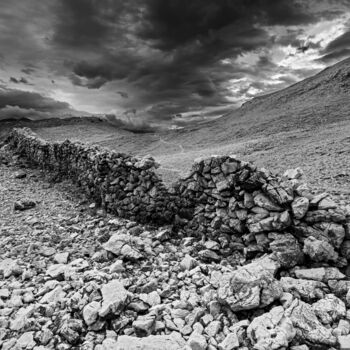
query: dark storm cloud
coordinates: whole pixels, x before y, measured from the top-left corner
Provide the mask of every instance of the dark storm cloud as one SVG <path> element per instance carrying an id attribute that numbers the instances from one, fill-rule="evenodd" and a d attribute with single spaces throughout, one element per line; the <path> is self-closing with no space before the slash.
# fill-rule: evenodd
<path id="1" fill-rule="evenodd" d="M 221 60 L 236 57 L 242 53 L 271 46 L 274 40 L 261 26 L 266 25 L 298 25 L 310 23 L 316 20 L 306 6 L 292 0 L 225 0 L 221 1 L 213 0 L 174 0 L 170 1 L 158 0 L 132 0 L 127 2 L 106 0 L 60 0 L 58 10 L 58 20 L 52 40 L 52 44 L 78 51 L 93 47 L 94 57 L 69 63 L 72 74 L 68 76 L 73 84 L 91 89 L 99 89 L 112 80 L 123 80 L 139 90 L 138 104 L 154 104 L 160 101 L 178 101 L 181 105 L 194 103 L 199 105 L 220 104 L 227 103 L 227 80 L 234 76 L 234 70 L 222 65 Z M 268 61 L 260 65 L 269 65 Z M 173 106 L 170 102 L 166 106 Z"/>
<path id="2" fill-rule="evenodd" d="M 2 119 L 26 117 L 33 119 L 54 117 L 61 116 L 73 112 L 68 103 L 64 102 L 60 102 L 48 97 L 45 97 L 37 93 L 6 88 L 4 87 L 0 87 L 0 120 Z"/>
<path id="3" fill-rule="evenodd" d="M 206 0 L 194 0 L 190 1 L 178 0 L 169 1 L 157 0 L 150 0 L 146 12 L 146 23 L 143 27 L 141 36 L 148 39 L 153 39 L 158 47 L 164 50 L 170 50 L 194 40 L 220 38 L 220 31 L 225 28 L 229 28 L 236 29 L 243 25 L 248 29 L 260 24 L 271 25 L 283 24 L 284 25 L 298 25 L 308 23 L 316 19 L 307 11 L 305 7 L 292 0 L 249 0 L 224 1 Z"/>

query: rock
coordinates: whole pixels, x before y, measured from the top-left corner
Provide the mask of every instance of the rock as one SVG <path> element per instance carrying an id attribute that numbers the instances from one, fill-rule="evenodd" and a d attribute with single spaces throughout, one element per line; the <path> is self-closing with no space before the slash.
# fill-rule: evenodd
<path id="1" fill-rule="evenodd" d="M 340 250 L 341 256 L 345 257 L 348 260 L 350 260 L 350 240 L 345 240 L 342 244 Z"/>
<path id="2" fill-rule="evenodd" d="M 323 298 L 324 294 L 323 290 L 327 288 L 325 284 L 321 282 L 317 281 L 310 280 L 296 279 L 289 277 L 281 277 L 280 282 L 281 286 L 284 292 L 290 293 L 297 297 L 307 301 L 311 301 L 316 298 L 318 299 Z"/>
<path id="3" fill-rule="evenodd" d="M 325 298 L 318 301 L 312 305 L 315 314 L 316 314 L 323 324 L 331 324 L 336 321 L 338 321 L 341 317 L 345 317 L 346 313 L 346 308 L 344 302 L 332 294 L 328 294 Z"/>
<path id="4" fill-rule="evenodd" d="M 171 231 L 168 229 L 162 229 L 164 230 L 160 230 L 156 235 L 155 238 L 161 242 L 163 242 L 169 240 L 171 237 Z"/>
<path id="5" fill-rule="evenodd" d="M 17 179 L 21 179 L 26 178 L 27 174 L 25 171 L 21 170 L 17 171 L 14 174 L 14 178 Z"/>
<path id="6" fill-rule="evenodd" d="M 59 330 L 59 334 L 70 344 L 74 345 L 78 343 L 80 339 L 80 334 L 82 331 L 82 321 L 77 319 L 70 319 L 63 321 Z"/>
<path id="7" fill-rule="evenodd" d="M 319 240 L 318 240 L 312 236 L 305 239 L 304 244 L 303 252 L 307 255 L 314 261 L 318 262 L 335 261 L 338 259 L 338 255 L 335 251 L 333 247 L 327 242 Z"/>
<path id="8" fill-rule="evenodd" d="M 140 292 L 143 293 L 150 293 L 157 290 L 158 286 L 158 282 L 157 279 L 151 279 L 150 281 L 140 287 Z"/>
<path id="9" fill-rule="evenodd" d="M 110 314 L 118 315 L 121 311 L 130 298 L 130 294 L 118 280 L 113 280 L 102 286 L 101 290 L 102 296 L 102 305 L 99 311 L 99 316 L 104 317 Z"/>
<path id="10" fill-rule="evenodd" d="M 218 299 L 220 303 L 228 305 L 234 313 L 236 311 L 247 310 L 267 306 L 275 300 L 279 298 L 282 292 L 279 282 L 274 279 L 274 274 L 280 265 L 277 261 L 273 260 L 268 256 L 267 256 L 241 267 L 231 273 L 224 274 L 219 286 L 218 293 Z"/>
<path id="11" fill-rule="evenodd" d="M 303 218 L 307 212 L 309 208 L 309 202 L 308 198 L 304 197 L 296 197 L 293 201 L 291 205 L 293 214 L 295 218 L 299 220 Z"/>
<path id="12" fill-rule="evenodd" d="M 287 228 L 291 225 L 291 219 L 288 211 L 283 211 L 285 212 L 280 213 L 277 215 L 268 217 L 258 222 L 254 223 L 248 224 L 248 230 L 252 233 L 256 233 L 276 231 L 281 231 Z"/>
<path id="13" fill-rule="evenodd" d="M 51 291 L 46 293 L 41 299 L 40 301 L 42 304 L 49 303 L 47 304 L 53 303 L 57 303 L 63 301 L 66 295 L 66 293 L 63 289 L 62 286 L 59 285 Z"/>
<path id="14" fill-rule="evenodd" d="M 26 332 L 21 335 L 18 339 L 16 343 L 16 346 L 23 349 L 33 349 L 36 345 L 36 343 L 33 338 L 34 332 L 30 331 L 32 332 Z"/>
<path id="15" fill-rule="evenodd" d="M 12 275 L 17 275 L 21 274 L 22 270 L 18 264 L 17 261 L 9 258 L 3 259 L 5 260 L 0 261 L 0 274 L 2 274 L 4 278 L 7 278 L 11 276 Z"/>
<path id="16" fill-rule="evenodd" d="M 123 265 L 123 261 L 121 260 L 117 260 L 110 266 L 109 271 L 111 273 L 115 273 L 113 272 L 119 273 L 125 271 L 125 267 Z"/>
<path id="17" fill-rule="evenodd" d="M 69 253 L 67 252 L 61 252 L 63 253 L 59 253 L 55 254 L 54 259 L 54 261 L 58 263 L 59 264 L 67 264 L 69 256 Z"/>
<path id="18" fill-rule="evenodd" d="M 280 206 L 275 203 L 269 198 L 265 195 L 262 193 L 256 193 L 258 194 L 254 195 L 254 204 L 265 209 L 269 211 L 281 211 L 283 210 Z"/>
<path id="19" fill-rule="evenodd" d="M 219 321 L 211 321 L 205 328 L 205 333 L 210 337 L 215 337 L 218 333 L 220 330 L 221 326 L 221 322 Z"/>
<path id="20" fill-rule="evenodd" d="M 194 258 L 187 254 L 185 256 L 180 263 L 180 268 L 181 266 L 182 270 L 191 270 L 198 265 L 198 262 Z"/>
<path id="21" fill-rule="evenodd" d="M 282 267 L 289 268 L 293 267 L 298 264 L 302 262 L 304 258 L 304 255 L 298 242 L 294 237 L 294 236 L 289 233 L 283 233 L 279 234 L 274 234 L 274 239 L 270 244 L 270 248 L 273 253 L 273 255 Z"/>
<path id="22" fill-rule="evenodd" d="M 117 341 L 113 341 L 107 348 L 107 338 L 102 344 L 105 350 L 155 350 L 181 350 L 185 347 L 186 343 L 179 333 L 175 332 L 169 335 L 151 335 L 147 337 L 142 338 L 138 338 L 125 335 L 122 335 L 118 337 Z"/>
<path id="23" fill-rule="evenodd" d="M 296 334 L 296 330 L 295 330 L 291 320 L 287 317 L 284 316 L 284 309 L 282 306 L 278 306 L 271 309 L 271 311 L 253 319 L 247 330 L 247 335 L 254 346 L 255 349 L 263 350 L 278 349 L 284 347 L 288 347 L 289 343 L 292 341 Z"/>
<path id="24" fill-rule="evenodd" d="M 285 317 L 289 317 L 291 320 L 293 325 L 297 332 L 299 338 L 300 338 L 305 342 L 310 342 L 314 344 L 320 344 L 330 346 L 335 346 L 336 342 L 336 338 L 332 335 L 332 331 L 321 324 L 313 310 L 312 306 L 300 300 L 295 299 L 292 304 L 285 312 Z"/>
<path id="25" fill-rule="evenodd" d="M 156 316 L 156 314 L 152 313 L 149 314 L 144 316 L 140 316 L 134 321 L 132 325 L 134 329 L 136 335 L 140 337 L 146 337 L 152 334 L 155 328 Z"/>
<path id="26" fill-rule="evenodd" d="M 83 310 L 83 318 L 86 324 L 89 326 L 96 322 L 97 318 L 98 320 L 99 311 L 101 307 L 100 303 L 96 301 L 92 301 L 92 302 L 86 305 Z"/>
<path id="27" fill-rule="evenodd" d="M 323 282 L 328 282 L 328 280 L 340 280 L 345 278 L 346 276 L 342 273 L 340 272 L 338 268 L 332 267 L 319 267 L 321 268 L 301 269 L 295 270 L 295 276 L 299 279 L 313 280 Z"/>
<path id="28" fill-rule="evenodd" d="M 28 199 L 24 199 L 19 201 L 18 201 L 14 203 L 14 210 L 21 211 L 22 211 L 34 208 L 36 206 L 36 202 L 33 201 Z"/>
<path id="29" fill-rule="evenodd" d="M 198 252 L 198 255 L 201 260 L 208 262 L 220 262 L 221 258 L 217 253 L 211 250 L 207 249 L 206 249 Z"/>
<path id="30" fill-rule="evenodd" d="M 107 242 L 102 245 L 104 249 L 111 252 L 117 256 L 131 261 L 136 261 L 143 258 L 142 254 L 144 243 L 141 238 L 129 235 L 120 232 L 124 232 L 125 231 L 121 230 L 123 231 L 117 232 L 111 236 Z"/>
<path id="31" fill-rule="evenodd" d="M 346 350 L 350 349 L 350 335 L 345 335 L 347 336 L 340 336 L 338 337 L 339 349 L 342 350 Z"/>
<path id="32" fill-rule="evenodd" d="M 322 210 L 329 209 L 333 209 L 337 208 L 337 207 L 336 203 L 333 200 L 328 197 L 321 199 L 318 203 L 318 209 Z"/>
<path id="33" fill-rule="evenodd" d="M 223 341 L 219 344 L 218 349 L 221 350 L 231 350 L 239 348 L 240 345 L 238 337 L 236 333 L 228 333 Z"/>
<path id="34" fill-rule="evenodd" d="M 52 264 L 54 265 L 50 265 L 46 272 L 46 274 L 50 276 L 55 279 L 61 278 L 65 273 L 65 272 L 69 270 L 69 269 L 68 265 L 64 264 Z"/>
<path id="35" fill-rule="evenodd" d="M 290 169 L 286 170 L 283 175 L 289 179 L 298 179 L 302 177 L 303 176 L 303 172 L 301 168 L 297 167 L 298 168 Z"/>
<path id="36" fill-rule="evenodd" d="M 206 350 L 207 348 L 207 343 L 206 338 L 202 335 L 196 332 L 193 332 L 188 340 L 188 344 L 191 350 Z"/>
<path id="37" fill-rule="evenodd" d="M 10 327 L 9 325 L 10 330 L 15 331 L 19 331 L 25 328 L 25 327 L 29 322 L 30 317 L 33 315 L 35 309 L 33 305 L 29 305 L 31 306 L 21 308 L 17 311 L 13 319 L 10 320 Z"/>

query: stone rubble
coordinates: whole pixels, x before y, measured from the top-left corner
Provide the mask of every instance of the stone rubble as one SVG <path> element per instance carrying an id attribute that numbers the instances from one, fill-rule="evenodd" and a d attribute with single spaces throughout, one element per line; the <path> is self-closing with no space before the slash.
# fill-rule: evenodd
<path id="1" fill-rule="evenodd" d="M 327 194 L 315 195 L 302 184 L 302 170 L 290 171 L 281 178 L 230 157 L 213 157 L 197 161 L 188 177 L 178 182 L 173 190 L 161 189 L 150 203 L 147 195 L 142 199 L 146 205 L 135 203 L 131 194 L 117 204 L 121 217 L 113 217 L 106 203 L 117 203 L 116 197 L 104 202 L 96 199 L 95 192 L 88 196 L 94 203 L 86 200 L 86 185 L 93 192 L 92 186 L 116 182 L 115 176 L 106 172 L 118 158 L 122 165 L 134 170 L 127 175 L 117 165 L 115 171 L 121 173 L 113 191 L 124 186 L 126 194 L 134 193 L 135 198 L 141 195 L 139 186 L 153 180 L 152 159 L 137 160 L 114 154 L 113 163 L 108 163 L 109 155 L 94 148 L 93 153 L 80 144 L 79 151 L 94 164 L 95 155 L 104 166 L 97 169 L 96 184 L 79 174 L 83 162 L 71 163 L 78 168 L 67 171 L 65 163 L 46 165 L 52 172 L 44 172 L 26 167 L 26 177 L 13 175 L 26 160 L 11 153 L 10 161 L 0 165 L 1 200 L 0 225 L 0 349 L 15 349 L 154 350 L 191 350 L 348 349 L 350 341 L 350 273 L 348 267 L 348 256 L 350 212 L 345 205 L 330 198 Z M 76 144 L 70 143 L 36 146 L 36 139 L 17 132 L 10 141 L 15 149 L 33 160 L 60 154 L 72 161 Z M 82 183 L 79 191 L 70 181 L 48 182 L 45 176 L 55 174 L 59 168 L 63 179 L 68 174 Z M 23 211 L 14 210 L 14 203 L 21 201 L 24 194 L 36 205 Z M 154 207 L 159 199 L 162 203 L 158 210 Z M 171 209 L 167 205 L 167 198 L 173 202 Z M 122 212 L 125 204 L 130 215 Z M 151 189 L 162 185 L 144 185 Z M 0 151 L 9 153 L 9 146 Z"/>

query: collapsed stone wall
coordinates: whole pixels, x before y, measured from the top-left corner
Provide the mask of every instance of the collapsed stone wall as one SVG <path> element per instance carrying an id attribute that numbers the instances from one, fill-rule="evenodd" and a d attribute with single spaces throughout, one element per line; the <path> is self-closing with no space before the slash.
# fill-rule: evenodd
<path id="1" fill-rule="evenodd" d="M 344 266 L 350 252 L 350 237 L 347 213 L 341 209 L 325 194 L 313 195 L 306 185 L 291 176 L 283 177 L 276 176 L 264 169 L 257 169 L 254 165 L 229 156 L 213 156 L 206 159 L 200 159 L 195 162 L 188 176 L 180 179 L 170 188 L 166 188 L 155 171 L 157 165 L 153 158 L 148 157 L 140 159 L 109 150 L 74 142 L 51 143 L 40 139 L 28 129 L 14 129 L 7 141 L 10 146 L 35 163 L 64 177 L 70 178 L 80 185 L 87 196 L 91 197 L 108 211 L 143 223 L 180 223 L 188 236 L 201 237 L 207 242 L 208 250 L 203 253 L 209 260 L 221 259 L 214 252 L 220 250 L 220 256 L 234 258 L 234 252 L 243 251 L 248 258 L 272 249 L 278 254 L 286 256 L 284 263 L 287 266 L 291 264 L 285 252 L 294 251 L 293 264 L 300 258 L 300 243 L 312 258 L 321 261 L 333 261 L 336 265 Z M 280 244 L 277 238 L 281 232 L 288 233 Z"/>
<path id="2" fill-rule="evenodd" d="M 80 143 L 67 140 L 61 143 L 57 142 L 52 143 L 39 138 L 29 129 L 13 129 L 6 142 L 20 154 L 41 167 L 51 171 L 64 178 L 69 178 L 78 184 L 89 198 L 91 198 L 108 211 L 119 216 L 142 222 L 152 222 L 161 224 L 171 222 L 179 204 L 164 186 L 161 180 L 154 171 L 157 165 L 153 158 L 149 157 L 140 159 L 121 153 L 93 146 L 88 146 Z M 181 205 L 186 206 L 185 202 L 181 199 Z"/>

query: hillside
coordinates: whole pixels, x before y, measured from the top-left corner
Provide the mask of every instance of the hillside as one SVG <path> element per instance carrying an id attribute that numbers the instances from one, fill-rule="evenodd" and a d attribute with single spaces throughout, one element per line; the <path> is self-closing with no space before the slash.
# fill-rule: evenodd
<path id="1" fill-rule="evenodd" d="M 94 143 L 121 151 L 137 155 L 152 154 L 161 164 L 160 171 L 167 182 L 171 182 L 185 172 L 195 158 L 212 154 L 234 154 L 277 171 L 282 171 L 287 168 L 301 166 L 310 175 L 309 182 L 315 186 L 348 194 L 349 173 L 346 164 L 350 164 L 350 98 L 350 58 L 349 58 L 283 90 L 267 95 L 258 97 L 246 103 L 240 108 L 212 122 L 193 125 L 181 130 L 144 134 L 136 134 L 110 126 L 104 123 L 94 124 L 81 121 L 77 124 L 69 125 L 62 124 L 46 127 L 42 125 L 32 127 L 40 136 L 52 140 L 63 140 L 67 138 L 88 143 Z"/>

